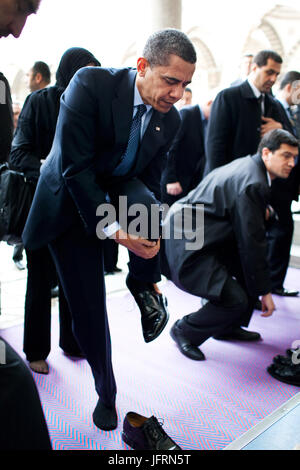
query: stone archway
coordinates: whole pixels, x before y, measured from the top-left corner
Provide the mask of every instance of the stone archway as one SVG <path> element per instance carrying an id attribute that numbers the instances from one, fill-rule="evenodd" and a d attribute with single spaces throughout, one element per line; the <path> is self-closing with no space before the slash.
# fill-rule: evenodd
<path id="1" fill-rule="evenodd" d="M 193 43 L 196 49 L 198 58 L 197 63 L 197 67 L 194 81 L 197 85 L 197 82 L 202 83 L 202 87 L 204 84 L 204 80 L 198 80 L 201 74 L 206 76 L 206 88 L 209 90 L 217 88 L 220 84 L 220 79 L 221 75 L 220 71 L 217 66 L 213 55 L 210 49 L 204 41 L 200 37 L 200 32 L 198 27 L 194 27 L 196 28 L 192 28 L 186 33 Z"/>
<path id="2" fill-rule="evenodd" d="M 254 55 L 261 50 L 266 49 L 270 49 L 275 51 L 284 58 L 284 48 L 282 42 L 278 33 L 275 28 L 270 22 L 263 18 L 259 25 L 251 29 L 245 42 L 243 49 L 243 53 L 251 51 Z"/>

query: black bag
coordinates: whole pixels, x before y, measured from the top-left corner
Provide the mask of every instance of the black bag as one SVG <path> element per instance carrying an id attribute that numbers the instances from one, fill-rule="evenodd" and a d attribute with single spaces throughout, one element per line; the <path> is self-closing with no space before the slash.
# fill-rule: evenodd
<path id="1" fill-rule="evenodd" d="M 21 237 L 32 201 L 35 189 L 35 184 L 27 181 L 23 173 L 9 169 L 7 164 L 0 165 L 0 240 L 6 241 L 9 244 L 21 243 Z"/>

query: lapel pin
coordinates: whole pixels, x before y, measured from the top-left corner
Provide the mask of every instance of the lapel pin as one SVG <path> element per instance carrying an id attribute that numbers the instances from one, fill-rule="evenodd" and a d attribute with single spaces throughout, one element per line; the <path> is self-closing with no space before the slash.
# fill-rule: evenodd
<path id="1" fill-rule="evenodd" d="M 156 129 L 155 127 L 156 131 L 160 132 L 159 131 L 161 130 L 160 127 L 156 127 Z"/>

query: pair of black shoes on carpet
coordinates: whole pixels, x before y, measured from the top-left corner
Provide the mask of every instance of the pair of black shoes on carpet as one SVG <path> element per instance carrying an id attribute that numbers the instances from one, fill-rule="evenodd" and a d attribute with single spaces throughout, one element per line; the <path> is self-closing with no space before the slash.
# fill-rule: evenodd
<path id="1" fill-rule="evenodd" d="M 198 346 L 192 343 L 184 334 L 180 325 L 181 320 L 177 320 L 173 326 L 170 331 L 170 335 L 177 345 L 182 354 L 191 359 L 199 361 L 205 360 L 205 356 Z M 222 340 L 257 341 L 261 339 L 260 333 L 248 331 L 240 327 L 236 327 L 225 333 L 214 337 L 214 339 Z"/>
<path id="2" fill-rule="evenodd" d="M 273 358 L 273 362 L 267 369 L 268 373 L 274 378 L 284 383 L 296 386 L 300 386 L 300 349 L 288 349 L 285 356 L 283 355 L 278 355 Z"/>

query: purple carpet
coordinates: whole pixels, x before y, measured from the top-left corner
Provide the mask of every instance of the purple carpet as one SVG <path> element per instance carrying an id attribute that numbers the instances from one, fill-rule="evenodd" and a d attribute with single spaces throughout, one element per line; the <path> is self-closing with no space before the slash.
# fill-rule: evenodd
<path id="1" fill-rule="evenodd" d="M 263 340 L 258 343 L 227 342 L 210 339 L 201 347 L 207 358 L 204 362 L 192 361 L 182 355 L 169 335 L 169 330 L 176 319 L 199 308 L 200 299 L 181 292 L 170 281 L 162 288 L 168 298 L 171 317 L 168 325 L 160 337 L 153 343 L 145 344 L 142 338 L 139 313 L 131 296 L 113 297 L 108 299 L 108 311 L 112 338 L 114 370 L 118 387 L 117 406 L 120 426 L 113 432 L 100 432 L 93 424 L 91 417 L 97 399 L 90 370 L 85 360 L 72 360 L 64 355 L 58 347 L 58 326 L 57 316 L 53 314 L 52 341 L 52 350 L 48 360 L 51 373 L 47 376 L 33 374 L 40 394 L 54 450 L 75 450 L 80 449 L 103 450 L 129 449 L 121 440 L 122 421 L 127 411 L 135 411 L 146 416 L 154 415 L 163 419 L 165 429 L 184 450 L 218 450 L 223 448 L 299 392 L 299 388 L 278 382 L 268 375 L 266 368 L 272 361 L 274 355 L 284 352 L 295 340 L 300 339 L 300 298 L 274 298 L 278 310 L 269 318 L 262 318 L 258 312 L 254 313 L 249 329 L 261 332 Z M 24 357 L 22 350 L 22 326 L 1 331 L 1 335 Z M 299 288 L 299 271 L 290 268 L 286 282 L 287 288 Z"/>

